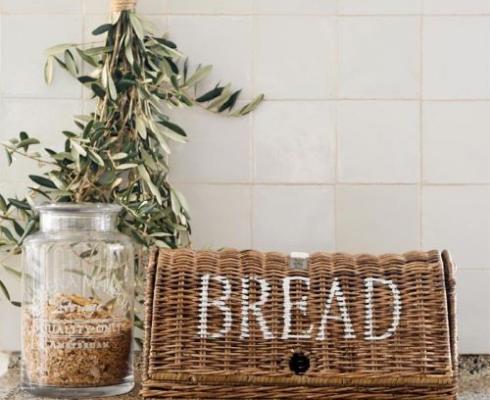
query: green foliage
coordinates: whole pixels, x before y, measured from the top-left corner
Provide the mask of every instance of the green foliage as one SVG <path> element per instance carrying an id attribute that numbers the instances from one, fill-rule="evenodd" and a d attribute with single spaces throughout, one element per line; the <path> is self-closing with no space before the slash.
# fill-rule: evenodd
<path id="1" fill-rule="evenodd" d="M 184 129 L 171 121 L 165 112 L 167 108 L 200 106 L 212 112 L 239 117 L 251 112 L 263 101 L 263 94 L 239 109 L 235 109 L 240 92 L 231 89 L 230 85 L 218 85 L 206 93 L 200 93 L 199 85 L 210 73 L 212 66 L 200 66 L 190 74 L 187 61 L 178 50 L 176 45 L 165 37 L 157 36 L 150 24 L 131 11 L 124 11 L 118 15 L 114 23 L 102 25 L 93 31 L 93 35 L 106 35 L 105 42 L 94 45 L 63 44 L 48 49 L 44 73 L 46 83 L 52 82 L 56 64 L 74 77 L 91 93 L 96 102 L 95 113 L 76 117 L 77 130 L 63 132 L 64 148 L 61 152 L 46 148 L 41 152 L 30 150 L 40 142 L 23 131 L 17 137 L 3 144 L 9 164 L 19 155 L 32 159 L 44 166 L 43 171 L 29 176 L 33 183 L 24 199 L 0 197 L 0 247 L 7 255 L 18 254 L 25 238 L 38 229 L 37 217 L 33 209 L 36 203 L 48 200 L 56 202 L 114 202 L 124 207 L 119 228 L 144 248 L 154 246 L 171 248 L 189 245 L 190 216 L 184 197 L 167 182 L 168 167 L 167 162 L 171 141 L 186 142 L 187 135 Z M 4 284 L 0 280 L 0 290 L 9 301 L 10 296 Z M 1 265 L 12 273 L 19 273 L 5 265 L 5 259 L 0 259 Z"/>

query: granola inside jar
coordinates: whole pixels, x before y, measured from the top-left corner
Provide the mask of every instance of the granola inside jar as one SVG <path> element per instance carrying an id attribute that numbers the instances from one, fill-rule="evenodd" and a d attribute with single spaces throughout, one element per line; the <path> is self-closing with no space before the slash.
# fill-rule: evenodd
<path id="1" fill-rule="evenodd" d="M 133 248 L 130 240 L 116 230 L 119 207 L 108 205 L 58 205 L 40 206 L 40 232 L 27 240 L 24 253 L 24 269 L 22 325 L 23 360 L 22 365 L 22 382 L 25 389 L 38 395 L 57 397 L 89 397 L 121 394 L 130 391 L 134 385 L 132 366 L 133 299 L 134 295 L 133 272 Z"/>

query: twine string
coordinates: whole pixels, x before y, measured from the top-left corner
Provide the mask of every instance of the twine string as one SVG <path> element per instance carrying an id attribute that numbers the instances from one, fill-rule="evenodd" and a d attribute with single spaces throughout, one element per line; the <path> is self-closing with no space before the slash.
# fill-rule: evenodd
<path id="1" fill-rule="evenodd" d="M 132 10 L 135 8 L 136 4 L 136 0 L 112 0 L 112 8 L 114 12 L 118 12 L 126 10 Z"/>

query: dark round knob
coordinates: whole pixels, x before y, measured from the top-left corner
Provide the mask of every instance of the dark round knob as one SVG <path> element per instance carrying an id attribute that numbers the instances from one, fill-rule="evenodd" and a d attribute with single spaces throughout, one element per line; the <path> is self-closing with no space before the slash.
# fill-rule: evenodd
<path id="1" fill-rule="evenodd" d="M 289 361 L 289 365 L 290 369 L 294 374 L 298 375 L 302 375 L 307 372 L 310 367 L 310 361 L 308 356 L 301 352 L 295 352 L 291 357 Z"/>

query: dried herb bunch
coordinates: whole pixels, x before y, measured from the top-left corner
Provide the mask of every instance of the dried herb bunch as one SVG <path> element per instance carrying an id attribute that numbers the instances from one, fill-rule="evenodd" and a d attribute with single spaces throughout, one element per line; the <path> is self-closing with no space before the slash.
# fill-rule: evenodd
<path id="1" fill-rule="evenodd" d="M 34 208 L 36 203 L 43 201 L 64 202 L 114 202 L 123 207 L 119 228 L 144 248 L 152 246 L 173 248 L 189 245 L 190 218 L 184 197 L 167 182 L 169 142 L 186 142 L 187 136 L 183 128 L 172 122 L 165 111 L 173 107 L 192 107 L 197 105 L 215 113 L 224 113 L 238 118 L 253 111 L 264 100 L 262 95 L 240 108 L 235 107 L 241 90 L 233 91 L 230 85 L 218 85 L 204 94 L 198 86 L 209 74 L 212 66 L 200 66 L 190 71 L 186 60 L 178 50 L 176 45 L 165 36 L 158 36 L 151 24 L 131 10 L 124 10 L 113 15 L 113 23 L 104 24 L 93 31 L 94 35 L 106 35 L 105 41 L 85 45 L 73 44 L 58 45 L 48 50 L 44 76 L 48 84 L 53 78 L 54 67 L 58 65 L 79 81 L 96 98 L 96 108 L 93 114 L 74 117 L 77 129 L 64 132 L 64 151 L 56 151 L 48 148 L 36 152 L 33 147 L 40 144 L 39 140 L 22 131 L 18 137 L 3 144 L 10 164 L 17 155 L 32 159 L 42 165 L 45 173 L 29 176 L 34 184 L 23 199 L 0 196 L 0 248 L 4 254 L 0 261 L 9 272 L 20 273 L 6 264 L 6 257 L 19 253 L 24 239 L 39 228 Z M 0 280 L 0 288 L 7 299 L 11 300 L 8 290 Z"/>

